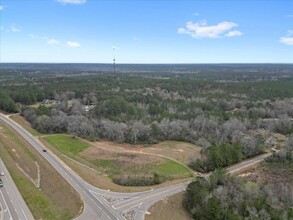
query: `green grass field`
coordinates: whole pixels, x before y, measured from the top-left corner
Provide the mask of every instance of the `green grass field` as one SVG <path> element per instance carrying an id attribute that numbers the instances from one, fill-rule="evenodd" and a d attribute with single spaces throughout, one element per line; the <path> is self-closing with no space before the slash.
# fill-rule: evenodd
<path id="1" fill-rule="evenodd" d="M 55 147 L 61 152 L 67 155 L 69 154 L 73 155 L 77 155 L 80 152 L 88 148 L 89 146 L 89 144 L 88 144 L 81 139 L 79 138 L 73 138 L 68 135 L 64 134 L 56 134 L 54 135 L 49 135 L 44 138 L 49 142 L 49 143 Z"/>
<path id="2" fill-rule="evenodd" d="M 156 167 L 155 172 L 159 174 L 160 175 L 167 177 L 172 176 L 170 177 L 187 176 L 191 176 L 190 170 L 189 170 L 185 167 L 173 161 L 170 160 L 166 162 L 158 165 Z"/>

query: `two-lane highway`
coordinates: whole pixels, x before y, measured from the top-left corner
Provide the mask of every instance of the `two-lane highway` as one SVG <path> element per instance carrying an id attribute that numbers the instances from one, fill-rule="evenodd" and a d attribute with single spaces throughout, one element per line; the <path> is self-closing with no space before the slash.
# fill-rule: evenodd
<path id="1" fill-rule="evenodd" d="M 23 198 L 19 192 L 6 167 L 1 158 L 0 159 L 0 168 L 3 173 L 4 171 L 4 176 L 1 176 L 2 181 L 4 186 L 1 187 L 0 190 L 1 218 L 1 220 L 30 220 L 34 219 L 32 214 L 26 204 Z"/>

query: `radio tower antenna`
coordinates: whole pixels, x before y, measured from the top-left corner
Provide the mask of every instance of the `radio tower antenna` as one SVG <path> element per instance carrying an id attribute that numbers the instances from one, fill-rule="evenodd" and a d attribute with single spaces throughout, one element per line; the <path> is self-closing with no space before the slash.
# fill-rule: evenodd
<path id="1" fill-rule="evenodd" d="M 113 65 L 114 75 L 116 72 L 116 67 L 115 64 L 116 66 L 115 52 L 115 47 L 113 47 Z"/>

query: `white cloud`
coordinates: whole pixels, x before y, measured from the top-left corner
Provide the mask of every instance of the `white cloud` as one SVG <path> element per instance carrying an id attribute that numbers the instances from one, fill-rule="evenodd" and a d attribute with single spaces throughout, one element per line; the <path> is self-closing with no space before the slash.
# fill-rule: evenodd
<path id="1" fill-rule="evenodd" d="M 19 32 L 22 31 L 14 25 L 13 24 L 10 28 L 11 33 L 12 32 L 16 32 L 14 33 Z"/>
<path id="2" fill-rule="evenodd" d="M 230 31 L 224 36 L 229 37 L 239 36 L 243 35 L 243 33 L 237 30 L 233 30 L 235 31 Z"/>
<path id="3" fill-rule="evenodd" d="M 48 40 L 48 37 L 44 36 L 37 35 L 33 34 L 29 34 L 29 38 L 30 37 L 34 39 L 47 40 Z"/>
<path id="4" fill-rule="evenodd" d="M 198 16 L 201 15 L 197 12 L 193 13 L 194 16 Z"/>
<path id="5" fill-rule="evenodd" d="M 279 42 L 287 45 L 293 46 L 293 30 L 289 30 L 286 36 L 280 37 Z"/>
<path id="6" fill-rule="evenodd" d="M 61 43 L 60 41 L 55 39 L 56 38 L 50 38 L 46 36 L 31 34 L 27 35 L 33 39 L 45 41 L 48 45 L 60 45 Z"/>
<path id="7" fill-rule="evenodd" d="M 186 23 L 186 27 L 184 28 L 179 28 L 177 32 L 177 33 L 182 34 L 186 34 L 190 35 L 194 38 L 218 38 L 230 35 L 231 38 L 234 33 L 234 36 L 238 36 L 242 32 L 238 31 L 237 32 L 230 29 L 234 28 L 239 25 L 237 24 L 232 22 L 228 22 L 226 21 L 218 23 L 219 24 L 209 26 L 206 21 L 202 21 L 195 23 L 194 23 L 190 21 Z M 231 32 L 230 34 L 228 33 Z"/>
<path id="8" fill-rule="evenodd" d="M 74 48 L 82 46 L 77 42 L 67 41 L 67 44 L 66 42 L 67 46 L 72 47 Z"/>
<path id="9" fill-rule="evenodd" d="M 62 4 L 77 4 L 75 5 L 79 4 L 83 4 L 87 2 L 87 0 L 55 0 L 58 2 Z"/>
<path id="10" fill-rule="evenodd" d="M 61 42 L 53 38 L 51 40 L 50 38 L 47 42 L 47 44 L 52 45 L 59 45 Z"/>
<path id="11" fill-rule="evenodd" d="M 282 37 L 279 39 L 279 43 L 280 42 L 287 45 L 293 46 L 293 37 Z"/>
<path id="12" fill-rule="evenodd" d="M 290 14 L 285 17 L 292 18 L 293 18 L 293 14 Z"/>
<path id="13" fill-rule="evenodd" d="M 0 6 L 0 10 L 1 12 L 4 8 L 1 4 Z"/>

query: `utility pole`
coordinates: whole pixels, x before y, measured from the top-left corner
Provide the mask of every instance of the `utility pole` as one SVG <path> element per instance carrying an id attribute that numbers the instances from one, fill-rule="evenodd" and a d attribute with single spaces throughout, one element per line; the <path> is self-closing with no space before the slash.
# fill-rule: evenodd
<path id="1" fill-rule="evenodd" d="M 113 47 L 113 63 L 114 75 L 116 72 L 116 70 L 115 63 L 116 65 L 115 60 L 116 62 L 115 57 L 115 47 Z"/>

